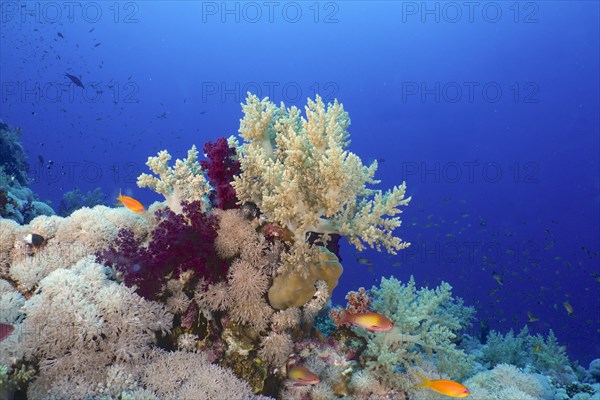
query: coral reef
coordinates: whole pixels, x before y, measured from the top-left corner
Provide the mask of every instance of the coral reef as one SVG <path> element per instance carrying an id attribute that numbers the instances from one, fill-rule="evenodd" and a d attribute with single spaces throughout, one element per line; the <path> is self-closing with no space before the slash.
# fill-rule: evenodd
<path id="1" fill-rule="evenodd" d="M 33 379 L 36 373 L 35 369 L 30 366 L 21 365 L 20 367 L 15 367 L 11 369 L 5 365 L 0 365 L 0 398 L 5 399 L 10 398 L 11 394 L 18 390 L 23 390 L 28 383 Z"/>
<path id="2" fill-rule="evenodd" d="M 315 283 L 318 281 L 325 281 L 327 285 L 330 294 L 337 285 L 343 269 L 335 254 L 322 247 L 317 248 L 318 253 L 315 260 L 308 265 L 303 274 L 297 274 L 294 270 L 288 269 L 279 274 L 274 278 L 273 283 L 268 292 L 269 303 L 276 309 L 284 309 L 290 307 L 299 307 L 304 305 L 312 298 L 315 293 Z"/>
<path id="3" fill-rule="evenodd" d="M 199 287 L 195 297 L 198 303 L 214 311 L 229 311 L 229 316 L 234 323 L 251 326 L 258 331 L 263 331 L 266 327 L 273 311 L 264 298 L 269 284 L 269 277 L 264 268 L 267 263 L 263 253 L 265 242 L 261 240 L 255 231 L 254 234 L 241 243 L 240 256 L 232 262 L 227 277 L 226 283 L 210 286 L 206 292 L 203 287 Z M 234 209 L 229 211 L 236 212 Z"/>
<path id="4" fill-rule="evenodd" d="M 169 152 L 161 151 L 146 163 L 155 175 L 141 174 L 137 183 L 165 195 L 166 202 L 153 204 L 142 216 L 122 207 L 115 209 L 100 205 L 80 208 L 66 216 L 36 216 L 21 213 L 16 220 L 0 218 L 0 323 L 10 325 L 8 335 L 0 340 L 0 394 L 1 398 L 108 400 L 296 399 L 300 400 L 343 399 L 361 400 L 444 399 L 425 388 L 416 389 L 419 374 L 434 379 L 453 379 L 467 384 L 474 399 L 599 399 L 599 362 L 593 361 L 588 371 L 572 365 L 551 331 L 548 336 L 491 332 L 485 344 L 462 333 L 470 324 L 475 311 L 453 296 L 450 284 L 443 283 L 435 289 L 419 288 L 413 278 L 404 284 L 392 277 L 369 290 L 362 287 L 346 296 L 348 313 L 380 313 L 395 323 L 390 331 L 375 332 L 340 322 L 341 310 L 329 302 L 343 270 L 336 243 L 342 234 L 359 250 L 370 247 L 394 253 L 408 245 L 395 236 L 401 206 L 408 204 L 404 184 L 385 193 L 370 189 L 377 165 L 364 166 L 359 157 L 347 151 L 349 118 L 339 103 L 325 105 L 320 98 L 309 102 L 304 119 L 298 110 L 248 96 L 240 128 L 243 144 L 222 138 L 203 146 L 206 160 L 199 160 L 195 146 L 171 168 Z M 60 211 L 64 213 L 99 196 L 73 192 Z M 14 194 L 0 191 L 0 207 L 15 207 Z M 304 368 L 310 371 L 309 380 L 293 376 Z M 28 235 L 37 235 L 37 242 L 25 240 Z"/>
<path id="5" fill-rule="evenodd" d="M 27 223 L 37 216 L 42 215 L 50 216 L 55 214 L 54 210 L 47 204 L 38 200 L 32 191 L 28 187 L 23 185 L 13 176 L 6 173 L 3 165 L 0 165 L 0 217 L 13 220 L 21 224 Z"/>
<path id="6" fill-rule="evenodd" d="M 551 377 L 558 383 L 567 384 L 576 380 L 575 373 L 571 366 L 564 347 L 560 346 L 552 330 L 545 337 L 540 334 L 530 335 L 526 325 L 516 336 L 512 330 L 504 335 L 492 330 L 489 335 L 486 343 L 478 353 L 477 361 L 481 363 L 487 368 L 492 368 L 499 364 L 510 364 L 522 368 L 528 367 L 533 370 Z"/>
<path id="7" fill-rule="evenodd" d="M 589 369 L 588 367 L 589 372 L 596 382 L 600 383 L 600 358 L 596 358 L 590 362 Z"/>
<path id="8" fill-rule="evenodd" d="M 84 194 L 79 188 L 77 188 L 63 194 L 63 195 L 58 208 L 58 215 L 65 217 L 77 210 L 84 207 L 92 208 L 97 205 L 109 206 L 106 200 L 106 195 L 102 192 L 101 188 L 97 188 Z"/>
<path id="9" fill-rule="evenodd" d="M 161 398 L 172 400 L 255 400 L 267 399 L 266 397 L 253 395 L 252 391 L 249 385 L 234 375 L 231 371 L 216 365 L 208 363 L 203 355 L 194 353 L 157 351 L 151 356 L 150 361 L 140 372 L 141 382 Z"/>
<path id="10" fill-rule="evenodd" d="M 29 182 L 29 179 L 27 174 L 29 169 L 24 149 L 20 142 L 20 129 L 13 129 L 10 127 L 0 119 L 0 165 L 3 169 L 5 174 L 22 186 L 27 186 Z"/>
<path id="11" fill-rule="evenodd" d="M 21 224 L 27 223 L 37 216 L 42 215 L 55 215 L 54 211 L 47 203 L 40 201 L 27 186 L 29 184 L 28 167 L 24 150 L 19 140 L 20 132 L 18 129 L 13 129 L 0 120 L 0 217 L 3 218 L 11 219 Z"/>

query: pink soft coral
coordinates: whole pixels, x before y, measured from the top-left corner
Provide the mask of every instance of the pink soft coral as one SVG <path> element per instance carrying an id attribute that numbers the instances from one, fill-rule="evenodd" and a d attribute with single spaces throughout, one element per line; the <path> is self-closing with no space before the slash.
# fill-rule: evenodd
<path id="1" fill-rule="evenodd" d="M 201 212 L 201 205 L 199 201 L 191 203 L 183 202 L 183 214 L 176 214 L 168 208 L 155 212 L 160 222 L 151 234 L 151 238 L 147 246 L 143 246 L 141 238 L 136 238 L 130 230 L 121 230 L 112 248 L 99 254 L 100 260 L 112 265 L 123 273 L 125 284 L 129 286 L 137 286 L 137 290 L 142 296 L 152 299 L 156 298 L 162 285 L 170 278 L 178 278 L 180 274 L 186 271 L 194 271 L 196 276 L 204 278 L 205 282 L 214 283 L 224 278 L 227 272 L 227 263 L 219 259 L 214 249 L 214 242 L 217 236 L 218 218 Z"/>
<path id="2" fill-rule="evenodd" d="M 240 174 L 240 164 L 236 156 L 236 150 L 228 146 L 226 138 L 219 138 L 214 143 L 210 142 L 206 142 L 203 148 L 205 155 L 209 161 L 203 160 L 200 162 L 202 170 L 207 171 L 207 175 L 211 184 L 214 188 L 216 193 L 216 207 L 223 209 L 237 208 L 237 204 L 238 200 L 234 189 L 231 184 L 234 175 Z"/>

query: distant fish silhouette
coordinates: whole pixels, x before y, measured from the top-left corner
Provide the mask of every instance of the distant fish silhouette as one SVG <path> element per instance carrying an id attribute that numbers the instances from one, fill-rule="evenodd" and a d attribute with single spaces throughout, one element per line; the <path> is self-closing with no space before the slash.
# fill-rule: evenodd
<path id="1" fill-rule="evenodd" d="M 572 316 L 574 311 L 572 306 L 571 305 L 568 301 L 564 301 L 563 304 L 563 305 L 569 316 Z"/>
<path id="2" fill-rule="evenodd" d="M 57 34 L 60 38 L 64 38 L 63 34 L 61 32 L 57 32 Z"/>
<path id="3" fill-rule="evenodd" d="M 69 78 L 73 83 L 82 88 L 85 88 L 83 84 L 80 79 L 75 76 L 68 73 L 65 73 L 65 76 Z"/>
<path id="4" fill-rule="evenodd" d="M 535 317 L 534 317 L 532 313 L 528 311 L 527 314 L 529 323 L 533 323 L 539 321 L 539 318 Z"/>
<path id="5" fill-rule="evenodd" d="M 500 286 L 503 286 L 503 280 L 502 278 L 497 272 L 493 271 L 492 275 L 493 277 L 497 282 Z"/>
<path id="6" fill-rule="evenodd" d="M 101 45 L 101 43 L 98 43 L 93 46 L 96 47 L 97 47 Z"/>

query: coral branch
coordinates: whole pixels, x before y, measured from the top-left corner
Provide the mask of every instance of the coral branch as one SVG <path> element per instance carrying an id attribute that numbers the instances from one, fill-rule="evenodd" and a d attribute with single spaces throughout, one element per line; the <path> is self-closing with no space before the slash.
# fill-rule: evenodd
<path id="1" fill-rule="evenodd" d="M 198 160 L 198 152 L 195 146 L 191 147 L 185 160 L 176 160 L 175 165 L 172 169 L 168 164 L 172 156 L 166 150 L 160 151 L 156 157 L 149 157 L 146 164 L 157 177 L 145 173 L 140 175 L 137 180 L 138 187 L 142 188 L 147 187 L 152 189 L 158 193 L 164 195 L 168 206 L 177 214 L 181 214 L 182 210 L 181 202 L 184 200 L 189 202 L 202 201 L 202 210 L 206 211 L 209 204 L 210 187 L 205 178 Z"/>
<path id="2" fill-rule="evenodd" d="M 393 231 L 401 225 L 399 207 L 407 205 L 411 198 L 405 198 L 405 183 L 384 193 L 366 187 L 379 182 L 373 178 L 377 168 L 377 162 L 365 167 L 358 156 L 346 150 L 349 144 L 347 129 L 350 123 L 348 115 L 337 101 L 326 106 L 318 95 L 315 102 L 309 100 L 306 109 L 306 118 L 300 116 L 300 110 L 295 107 L 287 109 L 282 105 L 278 108 L 266 98 L 261 100 L 250 94 L 244 107 L 245 117 L 241 122 L 239 131 L 245 142 L 237 147 L 242 173 L 234 178 L 233 184 L 240 202 L 254 202 L 270 221 L 285 227 L 293 232 L 297 241 L 304 241 L 308 232 L 344 235 L 360 251 L 367 246 L 392 253 L 409 245 L 393 235 Z"/>
<path id="3" fill-rule="evenodd" d="M 203 148 L 204 152 L 209 161 L 203 160 L 200 163 L 202 170 L 206 172 L 211 184 L 215 188 L 216 196 L 216 206 L 222 209 L 237 208 L 236 204 L 238 200 L 231 184 L 234 176 L 240 173 L 240 166 L 235 149 L 229 146 L 226 138 L 219 138 L 214 143 L 210 142 L 206 142 Z"/>

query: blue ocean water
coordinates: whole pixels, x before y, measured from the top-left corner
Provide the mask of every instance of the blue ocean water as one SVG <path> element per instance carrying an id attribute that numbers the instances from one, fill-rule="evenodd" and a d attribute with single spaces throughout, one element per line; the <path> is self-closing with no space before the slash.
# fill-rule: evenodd
<path id="1" fill-rule="evenodd" d="M 450 282 L 456 295 L 478 308 L 474 334 L 483 326 L 504 332 L 527 325 L 533 333 L 553 331 L 572 357 L 583 365 L 600 356 L 600 253 L 599 3 L 586 1 L 527 2 L 426 2 L 394 1 L 201 2 L 173 1 L 71 2 L 1 2 L 0 63 L 0 119 L 21 129 L 23 144 L 30 158 L 31 189 L 57 207 L 64 192 L 78 188 L 85 192 L 100 187 L 112 205 L 120 190 L 147 203 L 163 199 L 150 190 L 136 188 L 136 176 L 147 171 L 146 158 L 165 148 L 175 157 L 184 157 L 190 146 L 237 133 L 246 91 L 301 107 L 318 93 L 326 100 L 340 99 L 352 120 L 350 149 L 367 162 L 378 160 L 383 190 L 405 181 L 413 201 L 405 209 L 400 236 L 413 246 L 393 257 L 370 250 L 359 255 L 343 242 L 342 255 L 345 272 L 332 300 L 343 304 L 346 291 L 377 284 L 382 276 L 393 275 L 405 282 L 413 274 L 418 285 L 433 287 L 441 281 Z M 79 77 L 85 89 L 77 87 L 65 74 Z"/>

